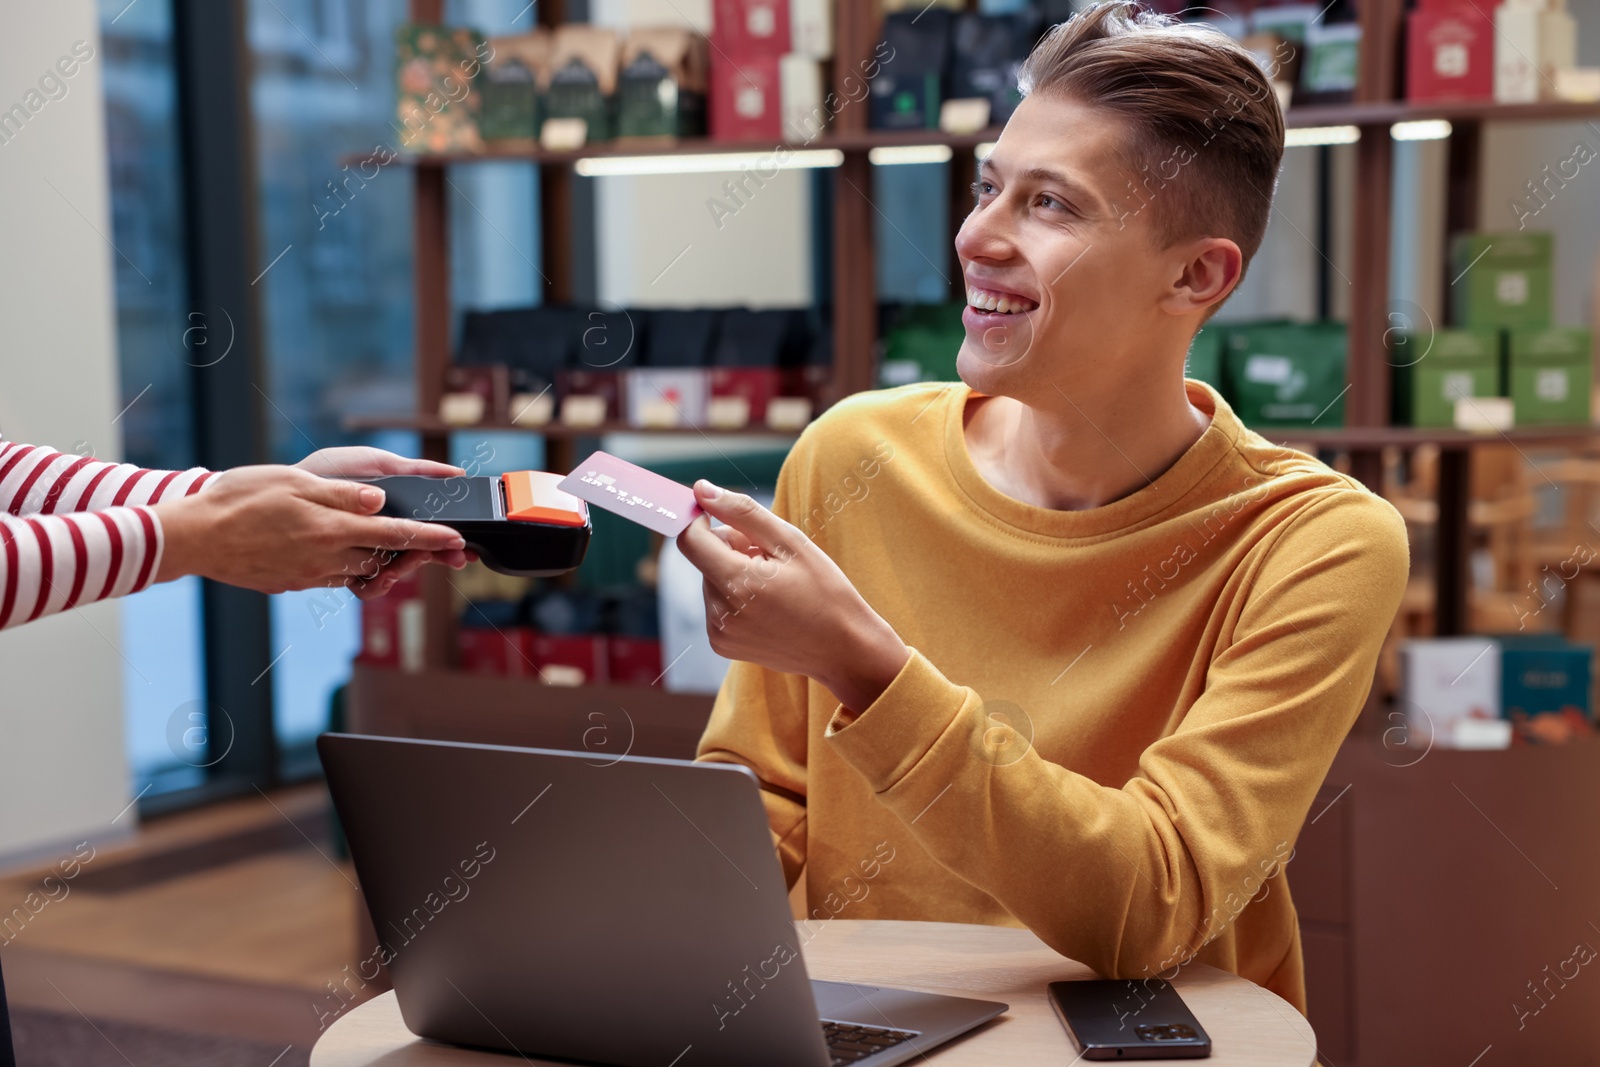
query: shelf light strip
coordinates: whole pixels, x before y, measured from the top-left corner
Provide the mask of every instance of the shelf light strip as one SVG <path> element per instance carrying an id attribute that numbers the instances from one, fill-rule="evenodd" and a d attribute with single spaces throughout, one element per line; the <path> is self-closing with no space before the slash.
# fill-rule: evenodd
<path id="1" fill-rule="evenodd" d="M 1354 143 L 1360 139 L 1360 128 L 1353 125 L 1293 128 L 1287 130 L 1285 136 L 1285 147 L 1295 147 L 1346 144 Z"/>
<path id="2" fill-rule="evenodd" d="M 1432 119 L 1395 122 L 1390 129 L 1391 138 L 1398 141 L 1436 140 L 1451 137 L 1452 125 L 1447 119 Z"/>
<path id="3" fill-rule="evenodd" d="M 573 164 L 577 173 L 585 177 L 654 175 L 719 172 L 739 173 L 747 170 L 764 173 L 780 170 L 828 168 L 841 166 L 844 157 L 842 151 L 835 149 L 814 149 L 783 152 L 753 153 L 713 153 L 657 156 L 604 156 L 579 159 Z"/>
<path id="4" fill-rule="evenodd" d="M 953 153 L 949 145 L 929 145 L 881 146 L 869 149 L 869 162 L 874 165 L 923 164 L 934 163 L 945 163 L 951 160 Z"/>

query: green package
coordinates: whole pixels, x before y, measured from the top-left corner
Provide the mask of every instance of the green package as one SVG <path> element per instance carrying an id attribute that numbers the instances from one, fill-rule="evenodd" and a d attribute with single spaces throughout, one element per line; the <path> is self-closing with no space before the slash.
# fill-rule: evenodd
<path id="1" fill-rule="evenodd" d="M 1305 59 L 1300 74 L 1301 88 L 1308 94 L 1350 93 L 1354 91 L 1358 80 L 1361 34 L 1359 23 L 1342 23 L 1330 25 L 1314 25 L 1308 29 L 1305 44 Z"/>
<path id="2" fill-rule="evenodd" d="M 1491 234 L 1457 234 L 1451 242 L 1452 311 L 1456 326 L 1545 327 L 1552 325 L 1552 281 L 1553 241 L 1550 233 L 1499 233 Z"/>
<path id="3" fill-rule="evenodd" d="M 582 118 L 587 125 L 586 144 L 610 140 L 613 135 L 612 116 L 613 100 L 604 94 L 597 74 L 576 57 L 553 72 L 545 99 L 543 119 Z"/>
<path id="4" fill-rule="evenodd" d="M 1394 424 L 1437 428 L 1454 426 L 1455 399 L 1500 396 L 1503 392 L 1499 331 L 1492 328 L 1465 328 L 1428 331 L 1397 331 L 1390 335 L 1389 359 L 1393 368 L 1392 417 Z"/>
<path id="5" fill-rule="evenodd" d="M 539 128 L 539 104 L 535 74 L 519 61 L 513 60 L 489 68 L 480 87 L 482 102 L 479 125 L 481 135 L 487 141 L 537 138 Z"/>
<path id="6" fill-rule="evenodd" d="M 885 334 L 880 380 L 885 387 L 918 381 L 957 381 L 956 359 L 967 333 L 961 319 L 965 302 L 940 304 L 909 305 L 899 309 L 898 320 Z"/>
<path id="7" fill-rule="evenodd" d="M 1241 420 L 1251 427 L 1296 426 L 1337 427 L 1343 425 L 1347 343 L 1345 326 L 1334 323 L 1303 324 L 1281 324 L 1229 327 L 1224 370 L 1231 402 Z"/>
<path id="8" fill-rule="evenodd" d="M 417 153 L 479 152 L 483 147 L 477 123 L 480 104 L 478 84 L 483 64 L 491 52 L 483 36 L 468 28 L 450 28 L 425 24 L 404 24 L 396 28 L 397 125 L 403 151 Z"/>
<path id="9" fill-rule="evenodd" d="M 1517 425 L 1588 424 L 1591 420 L 1591 396 L 1593 381 L 1592 334 L 1588 329 L 1572 327 L 1510 330 L 1507 348 L 1507 374 Z"/>
<path id="10" fill-rule="evenodd" d="M 1223 362 L 1227 336 L 1226 330 L 1218 326 L 1210 326 L 1198 331 L 1192 342 L 1186 362 L 1185 377 L 1207 383 L 1221 392 L 1223 387 Z"/>
<path id="11" fill-rule="evenodd" d="M 705 129 L 706 102 L 704 94 L 683 88 L 653 56 L 642 54 L 620 73 L 618 94 L 618 137 L 686 137 L 702 135 Z"/>

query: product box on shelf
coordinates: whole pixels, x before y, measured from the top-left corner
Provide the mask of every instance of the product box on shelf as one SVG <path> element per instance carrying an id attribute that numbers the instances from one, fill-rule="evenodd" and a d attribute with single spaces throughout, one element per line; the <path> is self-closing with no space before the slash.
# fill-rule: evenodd
<path id="1" fill-rule="evenodd" d="M 1513 723 L 1516 743 L 1558 743 L 1594 733 L 1591 685 L 1593 649 L 1587 645 L 1575 644 L 1557 635 L 1498 635 L 1501 652 L 1501 714 Z"/>
<path id="2" fill-rule="evenodd" d="M 476 82 L 491 51 L 482 35 L 468 28 L 408 23 L 396 28 L 397 121 L 402 151 L 413 153 L 478 152 L 484 147 L 477 123 L 481 101 Z"/>
<path id="3" fill-rule="evenodd" d="M 1193 339 L 1186 362 L 1185 377 L 1205 382 L 1222 392 L 1224 355 L 1226 350 L 1226 330 L 1218 326 L 1202 327 Z"/>
<path id="4" fill-rule="evenodd" d="M 710 388 L 710 369 L 703 367 L 637 367 L 628 370 L 623 377 L 628 425 L 643 427 L 698 427 L 706 425 Z"/>
<path id="5" fill-rule="evenodd" d="M 1503 103 L 1522 103 L 1558 98 L 1555 78 L 1558 71 L 1575 68 L 1577 64 L 1576 22 L 1564 6 L 1564 0 L 1534 0 L 1528 3 L 1512 2 L 1502 3 L 1493 10 L 1496 35 L 1494 53 L 1494 100 Z"/>
<path id="6" fill-rule="evenodd" d="M 1004 125 L 1021 99 L 1017 74 L 1037 38 L 1037 23 L 1033 14 L 987 15 L 976 12 L 964 12 L 955 19 L 949 92 L 950 99 L 985 99 L 989 105 L 989 125 Z"/>
<path id="7" fill-rule="evenodd" d="M 792 20 L 789 0 L 713 0 L 712 39 L 719 50 L 739 61 L 754 55 L 780 56 L 793 51 L 791 36 Z"/>
<path id="8" fill-rule="evenodd" d="M 503 676 L 517 676 L 531 672 L 523 658 L 524 627 L 496 627 L 463 625 L 458 631 L 458 645 L 460 668 L 465 672 Z"/>
<path id="9" fill-rule="evenodd" d="M 816 59 L 830 59 L 833 54 L 833 0 L 789 0 L 791 19 L 790 49 L 792 53 L 806 56 Z"/>
<path id="10" fill-rule="evenodd" d="M 627 311 L 606 311 L 592 309 L 574 309 L 575 335 L 568 365 L 557 373 L 557 391 L 560 396 L 560 421 L 566 425 L 589 425 L 621 419 L 623 412 L 623 373 L 639 365 L 642 325 Z"/>
<path id="11" fill-rule="evenodd" d="M 758 54 L 735 56 L 717 50 L 711 57 L 709 126 L 712 139 L 727 141 L 767 141 L 775 145 L 783 139 L 781 75 L 782 56 L 774 54 Z"/>
<path id="12" fill-rule="evenodd" d="M 567 23 L 555 30 L 549 79 L 544 89 L 544 124 L 553 120 L 580 119 L 585 123 L 587 143 L 606 141 L 614 136 L 612 111 L 620 64 L 620 43 L 615 32 L 607 28 L 581 23 Z"/>
<path id="13" fill-rule="evenodd" d="M 875 129 L 937 129 L 944 92 L 944 75 L 950 64 L 954 20 L 950 11 L 934 8 L 919 13 L 899 12 L 885 16 L 881 49 L 886 58 L 871 81 L 869 99 L 869 125 Z"/>
<path id="14" fill-rule="evenodd" d="M 1409 12 L 1407 19 L 1406 97 L 1410 100 L 1487 100 L 1493 97 L 1495 49 L 1494 23 L 1483 7 L 1468 3 L 1420 7 Z"/>
<path id="15" fill-rule="evenodd" d="M 1347 342 L 1344 325 L 1335 323 L 1293 324 L 1229 326 L 1225 371 L 1229 400 L 1241 419 L 1249 426 L 1313 426 L 1331 428 L 1343 425 Z"/>
<path id="16" fill-rule="evenodd" d="M 513 308 L 490 311 L 469 311 L 464 314 L 456 362 L 462 368 L 506 367 L 507 374 L 505 417 L 521 425 L 542 425 L 550 421 L 557 397 L 555 386 L 559 373 L 570 364 L 587 324 L 581 309 L 560 305 L 546 305 L 528 308 Z"/>
<path id="17" fill-rule="evenodd" d="M 1492 328 L 1461 328 L 1397 332 L 1390 334 L 1389 362 L 1393 370 L 1392 417 L 1394 424 L 1421 427 L 1453 427 L 1456 399 L 1503 396 L 1499 331 Z"/>
<path id="18" fill-rule="evenodd" d="M 723 313 L 720 332 L 711 352 L 711 391 L 718 424 L 731 425 L 735 423 L 732 398 L 744 398 L 748 405 L 747 421 L 758 424 L 766 421 L 773 400 L 786 393 L 799 392 L 795 378 L 808 342 L 804 314 L 794 309 L 761 309 L 733 308 Z"/>
<path id="19" fill-rule="evenodd" d="M 510 307 L 489 312 L 468 311 L 461 317 L 461 341 L 456 352 L 456 365 L 465 370 L 502 369 L 506 375 L 504 386 L 491 381 L 491 389 L 504 389 L 504 403 L 486 401 L 486 409 L 497 405 L 496 418 L 508 418 L 521 426 L 541 426 L 549 421 L 558 396 L 555 387 L 559 373 L 571 363 L 586 325 L 583 310 L 557 304 L 535 307 Z M 446 378 L 446 393 L 451 385 Z"/>
<path id="20" fill-rule="evenodd" d="M 528 661 L 530 674 L 550 684 L 574 685 L 585 684 L 605 684 L 608 680 L 607 638 L 599 633 L 565 634 L 548 634 L 532 628 L 521 630 L 522 652 Z"/>
<path id="21" fill-rule="evenodd" d="M 883 353 L 880 363 L 880 383 L 889 387 L 920 381 L 958 381 L 956 366 L 957 355 L 965 340 L 965 329 L 962 323 L 964 302 L 906 305 L 893 309 L 890 314 L 892 321 L 885 330 Z"/>
<path id="22" fill-rule="evenodd" d="M 1400 682 L 1397 709 L 1404 718 L 1407 745 L 1425 750 L 1429 745 L 1444 748 L 1507 747 L 1511 738 L 1501 714 L 1500 644 L 1487 636 L 1405 640 L 1399 646 Z"/>
<path id="23" fill-rule="evenodd" d="M 1553 245 L 1550 232 L 1508 232 L 1504 233 L 1466 233 L 1454 235 L 1451 244 L 1451 272 L 1456 281 L 1450 286 L 1454 324 L 1462 326 L 1540 327 L 1552 325 L 1552 279 Z"/>
<path id="24" fill-rule="evenodd" d="M 1518 425 L 1556 424 L 1581 425 L 1591 422 L 1591 398 L 1593 382 L 1593 335 L 1589 329 L 1572 327 L 1509 330 L 1506 352 L 1507 378 Z"/>
<path id="25" fill-rule="evenodd" d="M 710 397 L 708 403 L 708 425 L 721 429 L 737 429 L 764 423 L 769 403 L 780 394 L 781 379 L 775 369 L 746 367 L 718 367 L 710 370 Z"/>
<path id="26" fill-rule="evenodd" d="M 453 366 L 447 369 L 438 413 L 441 420 L 451 425 L 468 426 L 488 420 L 499 420 L 506 417 L 510 393 L 510 367 L 503 365 L 473 367 Z"/>
<path id="27" fill-rule="evenodd" d="M 478 123 L 481 136 L 487 144 L 533 146 L 538 136 L 540 113 L 540 85 L 548 81 L 554 38 L 547 30 L 537 30 L 529 33 L 491 38 L 488 43 L 492 53 L 478 81 L 481 103 Z"/>
<path id="28" fill-rule="evenodd" d="M 822 61 L 803 55 L 790 54 L 780 58 L 780 103 L 782 134 L 785 141 L 791 144 L 801 145 L 809 143 L 821 135 L 826 126 L 827 110 L 824 106 L 824 73 Z"/>
<path id="29" fill-rule="evenodd" d="M 357 660 L 365 664 L 409 671 L 422 670 L 425 641 L 425 618 L 420 579 L 415 574 L 397 582 L 387 596 L 359 603 L 362 640 Z"/>
<path id="30" fill-rule="evenodd" d="M 606 638 L 608 679 L 611 684 L 648 686 L 658 683 L 663 671 L 662 660 L 662 645 L 659 638 L 610 636 Z"/>
<path id="31" fill-rule="evenodd" d="M 623 42 L 619 80 L 617 133 L 620 138 L 698 137 L 706 132 L 706 99 L 708 88 L 708 54 L 706 38 L 685 28 L 662 27 L 633 29 Z"/>
<path id="32" fill-rule="evenodd" d="M 720 326 L 720 313 L 707 309 L 663 309 L 630 313 L 640 324 L 639 364 L 624 372 L 624 399 L 629 424 L 641 426 L 703 426 L 707 424 L 711 374 L 709 366 L 712 344 Z"/>
<path id="33" fill-rule="evenodd" d="M 1299 75 L 1299 91 L 1295 99 L 1297 103 L 1308 104 L 1343 102 L 1353 98 L 1358 79 L 1361 42 L 1361 28 L 1358 22 L 1330 24 L 1317 23 L 1308 28 Z"/>

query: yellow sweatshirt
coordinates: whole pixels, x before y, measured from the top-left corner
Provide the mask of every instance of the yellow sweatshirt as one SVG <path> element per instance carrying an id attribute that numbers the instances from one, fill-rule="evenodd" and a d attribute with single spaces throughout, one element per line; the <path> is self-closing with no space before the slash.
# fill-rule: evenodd
<path id="1" fill-rule="evenodd" d="M 1189 399 L 1213 418 L 1199 441 L 1153 483 L 1105 507 L 1076 511 L 1043 509 L 1006 496 L 982 479 L 964 443 L 965 384 L 927 383 L 856 395 L 834 406 L 803 433 L 781 471 L 773 510 L 814 538 L 913 651 L 885 693 L 847 725 L 831 692 L 808 679 L 736 661 L 717 697 L 699 757 L 746 764 L 761 778 L 769 822 L 791 887 L 804 869 L 810 918 L 911 919 L 1027 926 L 1056 950 L 1110 977 L 1170 976 L 1192 958 L 1240 974 L 1306 1010 L 1297 918 L 1283 872 L 1314 795 L 1367 697 L 1379 650 L 1408 578 L 1407 536 L 1398 513 L 1356 481 L 1247 430 L 1213 389 L 1190 380 Z"/>

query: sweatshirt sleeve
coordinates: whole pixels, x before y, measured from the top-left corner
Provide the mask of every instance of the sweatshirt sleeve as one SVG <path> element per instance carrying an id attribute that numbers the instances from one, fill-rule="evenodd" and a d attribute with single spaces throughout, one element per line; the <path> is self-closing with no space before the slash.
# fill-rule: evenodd
<path id="1" fill-rule="evenodd" d="M 49 448 L 0 441 L 0 630 L 97 600 L 130 594 L 150 586 L 158 571 L 164 543 L 159 518 L 149 505 L 201 491 L 215 476 L 201 467 L 182 472 L 147 470 L 134 465 L 100 462 Z"/>
<path id="2" fill-rule="evenodd" d="M 697 760 L 736 763 L 752 770 L 758 777 L 769 823 L 788 886 L 794 886 L 806 861 L 806 795 L 808 736 L 808 678 L 779 672 L 744 661 L 733 661 L 716 697 L 708 724 L 697 749 Z M 796 525 L 799 498 L 794 485 L 803 450 L 797 445 L 783 464 L 775 490 L 772 512 Z"/>
<path id="3" fill-rule="evenodd" d="M 1120 788 L 1106 787 L 1030 752 L 1003 765 L 973 757 L 1006 726 L 982 717 L 980 693 L 951 682 L 917 649 L 887 690 L 851 722 L 838 707 L 822 740 L 851 765 L 939 863 L 994 898 L 1054 949 L 1112 978 L 1149 975 L 1188 958 L 1225 929 L 1275 862 L 1282 863 L 1335 756 L 1366 700 L 1380 647 L 1405 587 L 1409 556 L 1402 521 L 1389 505 L 1361 490 L 1341 490 L 1293 519 L 1265 553 L 1238 613 L 1231 640 L 1210 663 L 1205 689 L 1175 732 L 1145 749 L 1138 774 Z"/>
<path id="4" fill-rule="evenodd" d="M 143 469 L 131 464 L 116 464 L 63 453 L 47 447 L 20 444 L 0 440 L 0 511 L 16 516 L 92 511 L 113 507 L 147 505 L 196 493 L 212 481 L 215 473 L 199 467 L 179 472 Z"/>

